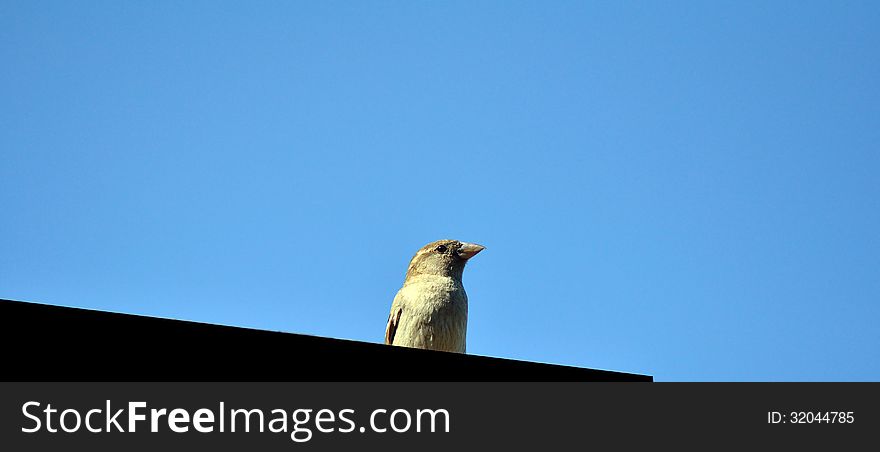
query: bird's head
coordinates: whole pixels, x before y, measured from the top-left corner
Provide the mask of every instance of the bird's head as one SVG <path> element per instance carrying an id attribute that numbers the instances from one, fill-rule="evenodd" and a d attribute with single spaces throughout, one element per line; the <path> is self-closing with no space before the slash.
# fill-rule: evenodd
<path id="1" fill-rule="evenodd" d="M 428 244 L 421 248 L 410 261 L 406 277 L 408 279 L 415 276 L 424 275 L 446 276 L 461 279 L 466 262 L 485 248 L 481 245 L 453 240 L 440 240 Z"/>

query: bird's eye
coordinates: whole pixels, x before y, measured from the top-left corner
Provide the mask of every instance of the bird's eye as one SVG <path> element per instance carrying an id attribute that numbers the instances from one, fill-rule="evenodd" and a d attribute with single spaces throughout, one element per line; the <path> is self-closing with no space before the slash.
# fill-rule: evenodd
<path id="1" fill-rule="evenodd" d="M 435 250 L 436 251 L 440 253 L 444 253 L 447 251 L 447 247 L 444 245 L 440 245 L 436 247 Z"/>

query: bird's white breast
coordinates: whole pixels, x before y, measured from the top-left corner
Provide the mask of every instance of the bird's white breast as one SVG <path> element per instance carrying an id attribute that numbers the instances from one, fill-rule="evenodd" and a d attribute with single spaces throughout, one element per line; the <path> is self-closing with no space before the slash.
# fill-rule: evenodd
<path id="1" fill-rule="evenodd" d="M 398 293 L 403 311 L 394 340 L 395 345 L 465 353 L 467 318 L 467 296 L 461 282 L 449 277 L 429 275 L 421 275 L 407 282 Z"/>

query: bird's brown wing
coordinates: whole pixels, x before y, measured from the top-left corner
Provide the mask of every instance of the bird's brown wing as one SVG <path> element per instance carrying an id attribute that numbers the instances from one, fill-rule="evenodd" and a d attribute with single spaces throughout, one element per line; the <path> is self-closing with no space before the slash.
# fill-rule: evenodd
<path id="1" fill-rule="evenodd" d="M 396 332 L 402 312 L 402 307 L 397 306 L 395 302 L 389 315 L 388 321 L 386 326 L 385 337 L 385 344 L 392 345 Z"/>

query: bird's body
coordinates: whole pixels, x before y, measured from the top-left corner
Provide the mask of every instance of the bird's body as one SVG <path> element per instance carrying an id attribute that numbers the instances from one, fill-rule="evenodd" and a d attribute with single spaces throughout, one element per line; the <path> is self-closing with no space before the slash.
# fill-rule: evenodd
<path id="1" fill-rule="evenodd" d="M 483 246 L 450 240 L 443 240 L 428 244 L 417 252 L 410 263 L 404 283 L 394 299 L 386 328 L 385 344 L 462 353 L 466 352 L 466 341 L 468 298 L 461 281 L 462 274 L 466 261 L 482 250 Z"/>
<path id="2" fill-rule="evenodd" d="M 462 352 L 466 351 L 467 296 L 461 282 L 448 277 L 425 275 L 414 278 L 400 289 L 392 304 L 392 312 L 401 311 L 392 343 L 394 345 L 428 349 Z"/>

